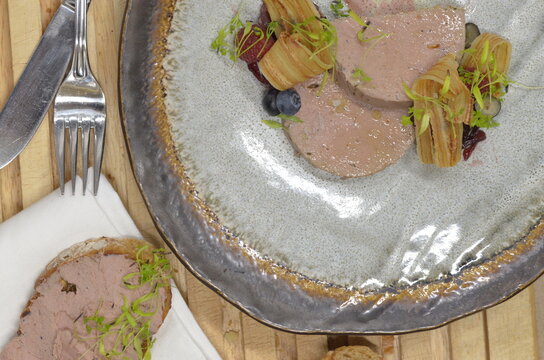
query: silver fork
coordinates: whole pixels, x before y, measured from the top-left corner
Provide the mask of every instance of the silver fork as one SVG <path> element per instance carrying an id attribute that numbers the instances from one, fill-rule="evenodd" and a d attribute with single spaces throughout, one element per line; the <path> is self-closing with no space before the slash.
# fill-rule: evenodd
<path id="1" fill-rule="evenodd" d="M 64 194 L 65 162 L 65 136 L 67 131 L 69 136 L 72 185 L 72 194 L 75 194 L 79 129 L 81 129 L 82 149 L 83 195 L 86 190 L 88 170 L 88 157 L 91 129 L 94 129 L 94 153 L 93 184 L 94 196 L 98 190 L 103 153 L 106 124 L 106 103 L 104 93 L 92 73 L 89 65 L 87 49 L 87 0 L 75 0 L 76 21 L 75 26 L 75 45 L 71 69 L 60 87 L 54 102 L 54 125 L 56 148 L 56 154 L 59 172 L 61 194 Z"/>

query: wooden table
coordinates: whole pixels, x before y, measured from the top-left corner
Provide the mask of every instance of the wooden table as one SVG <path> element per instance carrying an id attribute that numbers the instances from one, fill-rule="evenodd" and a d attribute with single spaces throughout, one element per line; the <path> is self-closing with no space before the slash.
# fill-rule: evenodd
<path id="1" fill-rule="evenodd" d="M 219 352 L 226 359 L 264 360 L 269 359 L 286 360 L 290 359 L 317 360 L 326 353 L 327 349 L 349 344 L 368 344 L 384 355 L 384 359 L 423 360 L 428 359 L 483 360 L 487 359 L 498 360 L 502 359 L 517 360 L 544 359 L 544 279 L 501 305 L 460 320 L 440 329 L 401 336 L 334 337 L 294 335 L 273 330 L 246 316 L 204 286 L 179 265 L 176 280 L 195 317 Z M 126 207 L 142 232 L 149 239 L 160 239 L 147 211 L 133 176 L 122 131 L 118 105 L 118 48 L 126 0 L 93 0 L 90 12 L 90 56 L 94 71 L 106 93 L 109 105 L 107 137 L 103 171 L 118 192 Z M 4 104 L 25 66 L 45 27 L 59 5 L 60 0 L 0 0 L 0 106 Z M 6 220 L 57 188 L 59 184 L 53 152 L 50 115 L 30 144 L 18 159 L 0 171 L 0 221 Z M 183 359 L 173 354 L 171 359 Z"/>

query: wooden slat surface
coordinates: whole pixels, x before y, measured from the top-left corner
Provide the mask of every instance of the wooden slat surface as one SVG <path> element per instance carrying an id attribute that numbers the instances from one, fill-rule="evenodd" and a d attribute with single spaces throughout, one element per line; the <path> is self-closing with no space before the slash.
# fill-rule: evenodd
<path id="1" fill-rule="evenodd" d="M 519 295 L 499 306 L 458 321 L 440 329 L 399 336 L 346 337 L 306 336 L 283 333 L 270 329 L 241 313 L 202 284 L 187 272 L 176 262 L 176 281 L 200 325 L 221 354 L 226 359 L 265 360 L 319 360 L 330 346 L 349 344 L 365 344 L 371 346 L 387 360 L 523 360 L 544 359 L 543 347 L 539 346 L 544 340 L 544 280 L 540 280 Z M 90 12 L 90 58 L 95 72 L 106 93 L 108 101 L 108 132 L 104 164 L 104 172 L 118 192 L 123 202 L 141 230 L 149 240 L 158 241 L 159 237 L 144 204 L 131 171 L 121 126 L 118 104 L 118 48 L 126 0 L 93 0 Z M 42 32 L 61 0 L 0 0 L 0 105 L 4 104 L 39 39 Z M 0 222 L 7 219 L 52 191 L 59 183 L 52 153 L 51 120 L 49 117 L 22 156 L 0 172 Z M 180 358 L 173 353 L 172 359 Z"/>

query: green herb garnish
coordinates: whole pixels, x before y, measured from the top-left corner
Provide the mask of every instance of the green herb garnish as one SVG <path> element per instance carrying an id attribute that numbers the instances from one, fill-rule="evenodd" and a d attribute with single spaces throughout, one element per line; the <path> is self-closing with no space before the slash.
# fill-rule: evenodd
<path id="1" fill-rule="evenodd" d="M 328 49 L 334 48 L 337 44 L 338 40 L 335 26 L 328 20 L 324 18 L 315 17 L 313 16 L 300 23 L 293 24 L 286 21 L 293 29 L 292 32 L 300 34 L 304 43 L 314 50 L 309 58 L 313 59 L 320 53 Z M 314 32 L 311 30 L 315 27 L 309 25 L 318 21 L 320 30 L 319 32 Z"/>
<path id="2" fill-rule="evenodd" d="M 333 0 L 330 5 L 330 8 L 332 12 L 335 16 L 339 18 L 342 17 L 349 17 L 349 9 L 343 0 Z"/>
<path id="3" fill-rule="evenodd" d="M 277 116 L 277 117 L 285 121 L 288 121 L 298 123 L 302 123 L 303 121 L 303 120 L 296 116 L 292 115 L 289 115 L 281 114 Z"/>
<path id="4" fill-rule="evenodd" d="M 233 40 L 232 38 L 244 24 L 240 19 L 239 13 L 236 13 L 234 17 L 224 27 L 220 29 L 216 38 L 212 41 L 211 48 L 217 52 L 217 54 L 224 56 L 228 56 L 233 61 L 237 61 L 236 53 L 236 49 L 233 44 Z"/>
<path id="5" fill-rule="evenodd" d="M 360 81 L 361 82 L 370 82 L 373 80 L 360 68 L 355 68 L 352 73 L 352 78 L 353 78 Z"/>
<path id="6" fill-rule="evenodd" d="M 462 66 L 458 68 L 459 75 L 464 84 L 470 89 L 471 95 L 480 108 L 485 108 L 485 98 L 495 98 L 501 102 L 505 94 L 504 90 L 511 82 L 506 75 L 498 72 L 494 54 L 488 50 L 490 46 L 489 41 L 485 41 L 481 56 L 477 63 L 477 67 L 473 69 L 467 69 Z M 487 128 L 499 126 L 499 123 L 494 120 L 492 116 L 482 114 L 481 110 L 473 109 L 470 127 L 476 126 L 482 128 Z M 474 54 L 475 49 L 467 49 L 462 53 L 470 54 Z"/>
<path id="7" fill-rule="evenodd" d="M 282 123 L 274 120 L 261 120 L 263 123 L 273 129 L 283 129 L 285 128 Z"/>
<path id="8" fill-rule="evenodd" d="M 263 123 L 271 128 L 276 129 L 286 129 L 284 125 L 280 122 L 275 120 L 262 120 Z M 291 116 L 283 114 L 279 114 L 277 117 L 282 120 L 285 121 L 289 121 L 295 123 L 301 123 L 304 121 L 303 120 L 296 116 Z"/>
<path id="9" fill-rule="evenodd" d="M 264 45 L 259 52 L 258 57 L 262 54 L 262 52 L 266 47 L 266 45 L 270 40 L 275 31 L 279 25 L 279 23 L 274 21 L 269 23 L 267 27 L 266 33 L 262 31 L 259 27 L 254 27 L 255 24 L 249 21 L 244 25 L 244 31 L 241 38 L 235 40 L 235 61 L 255 46 L 264 39 L 266 39 Z M 257 38 L 253 42 L 249 43 L 248 42 L 252 34 Z"/>
<path id="10" fill-rule="evenodd" d="M 365 22 L 361 17 L 351 10 L 349 10 L 347 14 L 361 26 L 361 30 L 357 31 L 357 37 L 360 42 L 364 43 L 376 41 L 376 42 L 392 35 L 392 34 L 388 33 L 384 33 L 380 30 L 376 28 L 371 26 L 370 22 Z M 380 34 L 369 38 L 365 38 L 365 33 L 369 28 L 375 30 Z"/>
<path id="11" fill-rule="evenodd" d="M 360 30 L 357 35 L 358 39 L 361 43 L 364 43 L 376 41 L 376 42 L 385 38 L 389 37 L 392 34 L 388 33 L 382 33 L 378 35 L 369 38 L 365 38 L 364 35 L 367 28 L 363 28 L 365 29 Z"/>
<path id="12" fill-rule="evenodd" d="M 453 123 L 456 116 L 461 116 L 465 111 L 464 107 L 456 114 L 449 105 L 443 100 L 449 89 L 451 81 L 451 77 L 448 75 L 445 80 L 444 84 L 437 98 L 419 95 L 415 93 L 408 87 L 406 83 L 402 84 L 405 94 L 413 101 L 422 101 L 431 103 L 440 107 L 448 116 L 448 120 Z M 413 107 L 409 107 L 409 116 L 402 117 L 402 125 L 407 126 L 413 124 L 413 120 L 420 121 L 420 126 L 419 135 L 423 134 L 428 128 L 430 124 L 430 113 L 423 109 L 416 109 Z"/>
<path id="13" fill-rule="evenodd" d="M 499 123 L 495 121 L 493 117 L 490 115 L 485 115 L 479 110 L 474 110 L 472 115 L 471 120 L 470 126 L 473 127 L 475 126 L 481 128 L 487 128 L 496 127 L 500 125 Z"/>
<path id="14" fill-rule="evenodd" d="M 443 87 L 441 88 L 440 93 L 441 96 L 445 96 L 448 92 L 450 88 L 451 80 L 451 76 L 449 75 L 447 75 L 444 81 Z"/>
<path id="15" fill-rule="evenodd" d="M 220 55 L 229 57 L 229 59 L 235 62 L 244 54 L 255 46 L 264 39 L 266 39 L 265 46 L 262 47 L 261 52 L 266 48 L 266 44 L 271 38 L 278 27 L 279 23 L 274 21 L 270 22 L 267 27 L 266 31 L 262 30 L 251 21 L 241 22 L 239 13 L 237 13 L 219 32 L 216 38 L 212 41 L 211 48 Z M 243 29 L 242 35 L 238 40 L 237 36 L 241 29 Z M 247 43 L 252 36 L 252 34 L 255 38 L 251 43 Z"/>
<path id="16" fill-rule="evenodd" d="M 93 344 L 79 359 L 83 358 L 88 352 L 98 350 L 99 354 L 108 359 L 122 355 L 129 349 L 133 349 L 136 353 L 139 360 L 151 360 L 151 349 L 154 342 L 152 338 L 151 327 L 152 318 L 161 308 L 159 293 L 161 288 L 168 287 L 171 269 L 170 262 L 166 258 L 164 249 L 152 250 L 152 259 L 146 260 L 143 255 L 148 246 L 138 248 L 136 255 L 136 263 L 140 271 L 128 274 L 123 277 L 123 285 L 128 289 L 137 289 L 147 285 L 151 291 L 130 303 L 123 296 L 123 304 L 121 308 L 121 314 L 115 319 L 108 321 L 100 313 L 100 306 L 94 314 L 83 319 L 87 335 L 78 337 Z M 106 348 L 106 339 L 115 338 L 111 348 Z"/>
<path id="17" fill-rule="evenodd" d="M 337 33 L 335 27 L 330 21 L 325 18 L 321 18 L 313 16 L 300 23 L 293 24 L 285 20 L 287 24 L 291 26 L 293 34 L 300 34 L 302 38 L 301 43 L 311 51 L 310 59 L 319 63 L 324 68 L 328 67 L 316 56 L 325 51 L 330 50 L 330 54 L 332 63 L 332 76 L 334 77 L 336 62 L 336 48 L 338 41 Z M 325 72 L 321 82 L 319 94 L 320 95 L 326 84 L 329 78 L 329 73 Z M 314 30 L 319 27 L 319 32 Z"/>
<path id="18" fill-rule="evenodd" d="M 422 118 L 425 111 L 422 109 L 415 109 L 414 107 L 410 107 L 408 110 L 409 114 L 408 116 L 403 116 L 401 119 L 402 125 L 405 126 L 413 125 L 414 123 L 414 119 L 420 121 Z"/>

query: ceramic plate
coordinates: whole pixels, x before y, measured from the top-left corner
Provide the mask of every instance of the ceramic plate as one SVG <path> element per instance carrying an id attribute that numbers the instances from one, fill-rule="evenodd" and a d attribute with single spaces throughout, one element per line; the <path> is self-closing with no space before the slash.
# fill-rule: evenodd
<path id="1" fill-rule="evenodd" d="M 544 137 L 542 92 L 511 85 L 498 119 L 502 126 L 488 131 L 488 140 L 479 145 L 472 158 L 449 170 L 420 165 L 413 147 L 400 161 L 373 176 L 343 180 L 310 166 L 304 159 L 296 156 L 284 133 L 264 126 L 260 120 L 268 117 L 260 105 L 264 89 L 242 63 L 234 64 L 210 50 L 211 41 L 239 8 L 240 0 L 132 0 L 129 5 L 123 44 L 121 86 L 126 134 L 131 151 L 135 174 L 154 219 L 172 249 L 197 277 L 250 315 L 271 326 L 303 333 L 394 333 L 434 327 L 505 300 L 536 278 L 544 267 L 541 217 L 544 212 Z M 465 9 L 467 21 L 477 23 L 482 30 L 501 34 L 513 43 L 514 49 L 510 77 L 526 85 L 544 85 L 543 34 L 544 5 L 540 0 L 512 1 L 416 1 L 415 6 L 451 5 Z M 256 19 L 262 1 L 246 0 L 240 10 L 242 19 Z M 374 11 L 398 4 L 385 0 L 371 6 Z M 328 0 L 316 0 L 328 17 Z"/>

